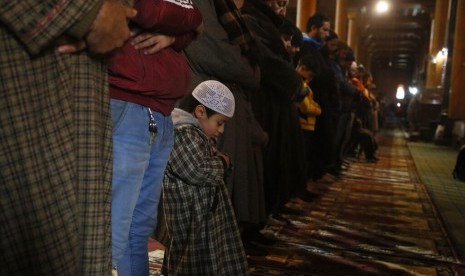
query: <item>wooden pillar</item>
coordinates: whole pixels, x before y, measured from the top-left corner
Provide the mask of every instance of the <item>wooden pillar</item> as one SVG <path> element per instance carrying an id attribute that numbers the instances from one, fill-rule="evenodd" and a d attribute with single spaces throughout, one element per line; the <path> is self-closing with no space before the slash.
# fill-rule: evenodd
<path id="1" fill-rule="evenodd" d="M 347 43 L 354 51 L 354 53 L 357 60 L 357 58 L 357 32 L 357 28 L 356 15 L 353 13 L 349 13 L 348 16 L 348 26 Z"/>
<path id="2" fill-rule="evenodd" d="M 454 40 L 452 59 L 452 63 L 451 86 L 449 98 L 449 110 L 448 114 L 450 118 L 455 119 L 464 120 L 465 118 L 465 43 L 465 34 L 463 31 L 463 26 L 465 26 L 465 15 L 461 12 L 456 12 L 456 18 Z M 457 11 L 465 11 L 465 0 L 457 0 Z"/>
<path id="3" fill-rule="evenodd" d="M 416 82 L 417 87 L 424 88 L 425 86 L 426 77 L 424 74 L 424 76 L 420 78 L 420 72 L 426 72 L 426 68 L 424 67 L 428 64 L 425 61 L 425 56 L 429 55 L 428 54 L 428 51 L 429 45 L 425 43 L 420 49 L 420 54 L 416 55 L 415 63 L 414 64 L 413 81 Z"/>
<path id="4" fill-rule="evenodd" d="M 297 26 L 301 31 L 306 33 L 306 25 L 308 18 L 314 14 L 316 12 L 317 0 L 299 0 L 297 1 L 296 24 Z"/>
<path id="5" fill-rule="evenodd" d="M 371 71 L 371 65 L 369 62 L 368 52 L 362 40 L 360 39 L 358 39 L 357 48 L 356 53 L 357 51 L 358 55 L 356 55 L 357 63 L 360 63 L 364 65 L 364 66 L 367 71 Z"/>
<path id="6" fill-rule="evenodd" d="M 438 86 L 442 85 L 441 80 L 442 73 L 443 67 L 443 60 L 437 61 L 437 55 L 439 51 L 444 47 L 446 42 L 447 24 L 448 16 L 449 0 L 436 0 L 434 20 L 432 20 L 432 24 L 430 41 L 429 54 L 426 83 L 426 87 L 431 88 L 435 88 Z"/>
<path id="7" fill-rule="evenodd" d="M 336 5 L 335 26 L 335 31 L 338 35 L 339 39 L 343 41 L 347 41 L 347 0 L 338 0 L 340 1 L 336 1 Z"/>

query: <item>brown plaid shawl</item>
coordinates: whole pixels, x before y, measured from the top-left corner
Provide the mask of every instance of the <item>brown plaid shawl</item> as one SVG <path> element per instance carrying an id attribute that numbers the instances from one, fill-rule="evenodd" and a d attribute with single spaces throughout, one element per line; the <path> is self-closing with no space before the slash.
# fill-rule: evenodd
<path id="1" fill-rule="evenodd" d="M 237 8 L 235 4 L 232 0 L 214 0 L 216 13 L 217 13 L 218 19 L 227 33 L 230 40 L 240 46 L 243 55 L 247 56 L 250 62 L 254 65 L 256 64 L 256 58 L 257 46 L 255 41 L 251 33 L 245 23 L 240 12 Z"/>

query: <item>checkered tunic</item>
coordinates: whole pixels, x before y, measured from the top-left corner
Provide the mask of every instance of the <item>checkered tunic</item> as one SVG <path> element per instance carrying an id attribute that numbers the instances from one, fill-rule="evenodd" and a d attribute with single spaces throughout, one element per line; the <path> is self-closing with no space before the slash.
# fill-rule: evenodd
<path id="1" fill-rule="evenodd" d="M 72 55 L 61 55 L 56 53 L 54 44 L 58 37 L 99 8 L 100 1 L 70 0 L 23 0 L 19 1 L 1 1 L 0 10 L 0 236 L 0 275 L 111 275 L 111 233 L 110 229 L 112 148 L 111 143 L 111 121 L 105 68 L 100 60 L 91 59 L 85 52 Z"/>
<path id="2" fill-rule="evenodd" d="M 165 250 L 165 265 L 168 264 L 169 275 L 247 275 L 247 264 L 234 213 L 224 181 L 224 167 L 219 157 L 213 157 L 211 150 L 211 144 L 208 139 L 199 128 L 192 125 L 181 125 L 175 129 L 175 145 L 164 177 L 164 208 L 168 231 L 171 242 Z"/>

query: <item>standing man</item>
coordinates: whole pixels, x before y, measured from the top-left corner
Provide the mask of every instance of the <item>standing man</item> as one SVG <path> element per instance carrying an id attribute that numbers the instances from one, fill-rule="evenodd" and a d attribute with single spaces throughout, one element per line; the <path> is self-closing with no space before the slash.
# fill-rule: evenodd
<path id="1" fill-rule="evenodd" d="M 285 205 L 290 199 L 299 195 L 305 191 L 306 184 L 305 163 L 305 156 L 303 150 L 303 144 L 295 100 L 303 85 L 301 77 L 297 74 L 282 40 L 279 28 L 283 21 L 283 13 L 289 1 L 259 0 L 247 0 L 241 10 L 247 25 L 257 40 L 260 51 L 257 58 L 261 73 L 260 87 L 252 99 L 252 108 L 257 117 L 257 120 L 269 136 L 269 141 L 264 151 L 264 180 L 265 200 L 267 211 L 271 218 L 281 220 L 281 223 L 287 223 L 286 219 L 278 214 L 286 209 Z"/>
<path id="2" fill-rule="evenodd" d="M 126 19 L 136 16 L 135 10 L 122 6 L 119 2 L 111 0 L 96 1 L 72 0 L 55 1 L 44 0 L 0 1 L 0 92 L 2 96 L 0 102 L 0 210 L 1 261 L 0 275 L 111 275 L 111 241 L 110 220 L 112 163 L 111 122 L 106 69 L 99 55 L 121 46 L 130 34 Z M 70 56 L 61 53 L 77 50 L 82 50 Z M 62 48 L 56 46 L 67 43 Z"/>
<path id="3" fill-rule="evenodd" d="M 308 54 L 312 54 L 317 59 L 320 72 L 309 85 L 314 93 L 314 99 L 320 106 L 322 111 L 321 115 L 317 118 L 315 129 L 315 134 L 318 145 L 315 160 L 319 161 L 314 165 L 315 170 L 312 179 L 322 182 L 334 182 L 337 173 L 335 169 L 337 154 L 335 139 L 337 123 L 340 110 L 340 103 L 334 74 L 329 63 L 329 60 L 325 58 L 321 51 L 328 36 L 330 31 L 330 19 L 324 15 L 317 13 L 308 19 L 306 27 L 306 35 L 300 51 L 295 60 Z"/>
<path id="4" fill-rule="evenodd" d="M 256 43 L 247 27 L 239 10 L 244 5 L 244 0 L 193 0 L 194 4 L 199 8 L 203 15 L 204 29 L 202 35 L 188 46 L 184 52 L 189 61 L 193 74 L 192 89 L 205 80 L 217 80 L 228 86 L 235 98 L 235 115 L 225 126 L 224 133 L 218 138 L 218 149 L 230 157 L 234 168 L 225 181 L 234 207 L 237 220 L 241 225 L 256 224 L 266 221 L 262 178 L 261 163 L 257 156 L 261 156 L 261 145 L 266 142 L 266 136 L 256 121 L 249 102 L 260 82 L 260 71 L 254 56 L 257 51 Z"/>

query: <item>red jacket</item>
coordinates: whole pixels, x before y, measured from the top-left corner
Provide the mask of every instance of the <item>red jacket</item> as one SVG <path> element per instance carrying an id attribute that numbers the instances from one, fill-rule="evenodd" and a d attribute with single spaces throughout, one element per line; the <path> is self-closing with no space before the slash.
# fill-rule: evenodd
<path id="1" fill-rule="evenodd" d="M 137 16 L 133 21 L 139 27 L 147 31 L 152 31 L 176 37 L 175 43 L 169 47 L 151 55 L 144 55 L 141 50 L 136 50 L 129 40 L 125 45 L 108 56 L 108 67 L 111 98 L 132 102 L 149 107 L 165 115 L 169 115 L 173 109 L 176 101 L 187 93 L 191 83 L 191 71 L 181 51 L 195 38 L 195 31 L 202 21 L 201 13 L 190 1 L 180 0 L 140 0 L 133 6 L 138 12 Z"/>

